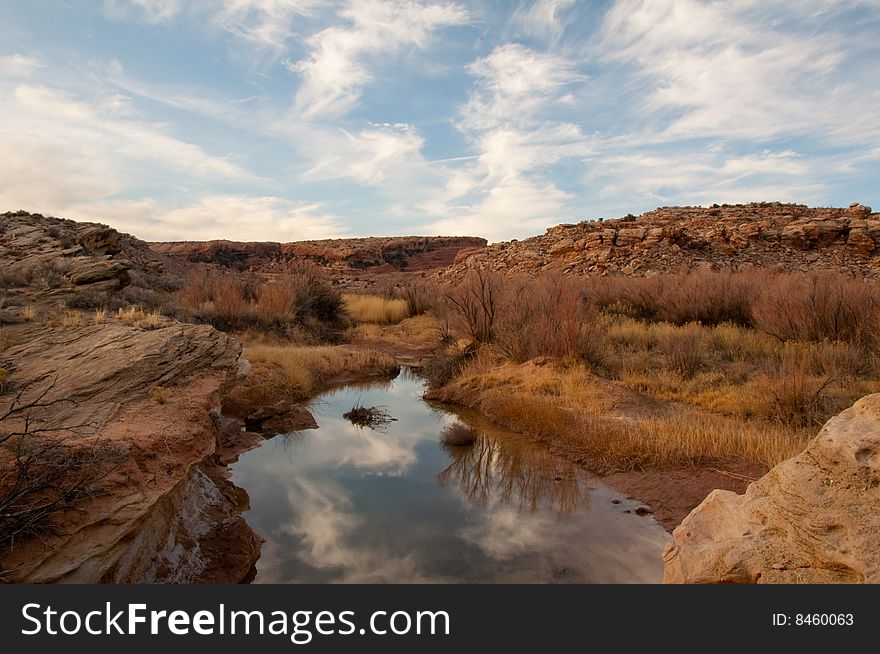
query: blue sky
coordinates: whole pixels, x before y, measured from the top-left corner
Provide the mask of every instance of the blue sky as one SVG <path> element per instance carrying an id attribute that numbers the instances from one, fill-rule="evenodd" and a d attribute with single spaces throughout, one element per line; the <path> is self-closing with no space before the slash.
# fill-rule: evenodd
<path id="1" fill-rule="evenodd" d="M 11 0 L 0 6 L 0 209 L 25 209 L 82 220 L 98 220 L 150 240 L 208 239 L 273 240 L 404 234 L 482 235 L 493 241 L 535 235 L 556 223 L 636 213 L 667 205 L 780 200 L 817 205 L 880 204 L 880 0 L 745 0 L 703 3 L 695 0 L 529 1 L 423 0 L 150 0 L 42 1 Z"/>

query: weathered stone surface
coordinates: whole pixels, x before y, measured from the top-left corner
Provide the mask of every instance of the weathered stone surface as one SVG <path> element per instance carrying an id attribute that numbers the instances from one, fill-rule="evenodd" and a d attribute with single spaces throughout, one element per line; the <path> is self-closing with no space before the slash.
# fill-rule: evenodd
<path id="1" fill-rule="evenodd" d="M 254 548 L 242 561 L 228 563 L 231 582 L 238 573 L 243 577 L 259 553 L 259 543 L 243 522 L 237 523 L 237 504 L 224 496 L 222 475 L 212 475 L 206 466 L 217 444 L 217 432 L 208 412 L 218 403 L 220 390 L 235 370 L 241 346 L 234 339 L 209 327 L 174 323 L 147 331 L 119 323 L 45 329 L 3 353 L 4 359 L 15 363 L 10 381 L 19 392 L 0 401 L 0 414 L 16 400 L 26 403 L 37 399 L 46 407 L 28 412 L 32 427 L 39 426 L 41 439 L 64 439 L 65 443 L 91 448 L 110 445 L 125 457 L 98 481 L 94 496 L 86 498 L 76 510 L 53 515 L 50 535 L 17 544 L 0 565 L 9 580 L 37 582 L 71 581 L 92 582 L 101 581 L 199 580 L 199 571 L 208 569 L 219 554 L 199 545 L 198 537 L 213 538 L 215 531 L 236 522 L 241 543 L 253 542 Z M 191 551 L 176 553 L 186 558 L 179 568 L 144 567 L 168 542 L 188 541 Z M 7 420 L 2 427 L 7 433 L 24 428 L 20 418 Z M 151 391 L 159 385 L 165 389 L 160 402 Z M 2 465 L 10 465 L 10 451 L 1 451 Z"/>
<path id="2" fill-rule="evenodd" d="M 880 583 L 880 398 L 880 393 L 863 398 L 827 423 L 803 452 L 773 468 L 761 479 L 751 484 L 743 496 L 720 490 L 713 491 L 674 531 L 664 554 L 666 583 Z"/>
<path id="3" fill-rule="evenodd" d="M 108 280 L 117 280 L 118 286 L 125 286 L 128 282 L 127 267 L 123 262 L 113 260 L 97 261 L 87 259 L 81 263 L 73 260 L 75 268 L 66 275 L 72 284 L 80 286 Z"/>
<path id="4" fill-rule="evenodd" d="M 703 264 L 711 268 L 749 269 L 763 267 L 802 272 L 823 268 L 875 276 L 880 273 L 880 220 L 869 207 L 855 204 L 848 208 L 809 208 L 803 205 L 775 203 L 754 203 L 742 205 L 714 205 L 710 207 L 664 207 L 638 216 L 554 226 L 541 236 L 488 246 L 484 258 L 458 262 L 450 268 L 435 273 L 434 278 L 441 283 L 457 283 L 470 267 L 478 266 L 504 274 L 532 274 L 542 270 L 564 270 L 568 274 L 579 276 L 595 274 L 641 274 L 665 272 L 685 272 Z"/>

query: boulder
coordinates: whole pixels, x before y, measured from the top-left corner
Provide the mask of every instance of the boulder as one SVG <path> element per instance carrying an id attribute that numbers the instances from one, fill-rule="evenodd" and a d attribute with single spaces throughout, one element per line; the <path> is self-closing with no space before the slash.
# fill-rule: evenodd
<path id="1" fill-rule="evenodd" d="M 828 422 L 802 453 L 773 467 L 765 476 L 750 485 L 743 495 L 721 490 L 714 491 L 677 526 L 664 553 L 665 583 L 880 583 L 880 461 L 880 393 L 867 396 Z"/>
<path id="2" fill-rule="evenodd" d="M 71 283 L 77 286 L 81 286 L 109 280 L 117 280 L 117 287 L 126 286 L 129 280 L 127 274 L 128 268 L 124 263 L 114 260 L 96 260 L 89 258 L 81 258 L 82 262 L 77 262 L 77 258 L 71 261 L 76 262 L 74 269 L 66 275 Z"/>

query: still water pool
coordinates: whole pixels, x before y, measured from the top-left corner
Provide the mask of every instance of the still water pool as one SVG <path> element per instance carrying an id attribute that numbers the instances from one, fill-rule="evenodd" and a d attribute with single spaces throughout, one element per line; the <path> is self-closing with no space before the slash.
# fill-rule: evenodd
<path id="1" fill-rule="evenodd" d="M 661 551 L 669 535 L 649 516 L 640 517 L 631 512 L 638 506 L 574 465 L 521 436 L 498 429 L 471 413 L 432 405 L 422 400 L 423 382 L 405 369 L 394 381 L 350 386 L 323 394 L 310 404 L 320 429 L 274 437 L 243 456 L 233 467 L 233 482 L 248 492 L 251 507 L 243 516 L 264 541 L 255 579 L 256 583 L 397 583 L 426 582 L 595 583 L 658 582 L 662 575 Z M 396 419 L 382 431 L 357 428 L 341 416 L 355 405 L 384 407 Z M 475 428 L 480 435 L 474 446 L 450 448 L 440 444 L 441 430 L 458 419 Z"/>

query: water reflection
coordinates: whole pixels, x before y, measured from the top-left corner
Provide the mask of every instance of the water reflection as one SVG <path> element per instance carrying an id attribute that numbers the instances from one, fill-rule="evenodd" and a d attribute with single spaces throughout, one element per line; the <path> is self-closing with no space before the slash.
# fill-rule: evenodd
<path id="1" fill-rule="evenodd" d="M 438 474 L 437 479 L 441 485 L 457 482 L 464 497 L 472 502 L 484 504 L 491 498 L 502 504 L 513 504 L 519 510 L 537 511 L 541 505 L 552 507 L 560 517 L 579 508 L 585 509 L 589 507 L 588 481 L 585 474 L 573 464 L 523 442 L 520 438 L 514 436 L 502 440 L 487 433 L 480 433 L 474 446 L 454 447 L 441 445 L 451 459 L 450 465 Z"/>
<path id="2" fill-rule="evenodd" d="M 265 540 L 256 582 L 426 582 L 449 581 L 484 582 L 600 582 L 657 581 L 662 573 L 661 550 L 668 536 L 653 520 L 623 513 L 633 505 L 585 475 L 582 470 L 517 435 L 497 430 L 471 413 L 454 414 L 421 401 L 421 381 L 404 373 L 391 383 L 350 386 L 324 395 L 312 407 L 320 429 L 276 438 L 247 454 L 233 467 L 233 481 L 248 491 L 252 506 L 244 517 Z M 397 420 L 383 434 L 357 428 L 341 417 L 353 405 L 385 405 Z M 473 447 L 442 447 L 438 439 L 443 428 L 459 418 L 480 432 Z"/>

